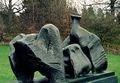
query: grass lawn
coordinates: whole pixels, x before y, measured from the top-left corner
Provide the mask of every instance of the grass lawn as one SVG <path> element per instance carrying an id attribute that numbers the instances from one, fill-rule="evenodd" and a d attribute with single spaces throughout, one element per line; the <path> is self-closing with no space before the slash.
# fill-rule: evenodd
<path id="1" fill-rule="evenodd" d="M 110 71 L 114 71 L 116 75 L 117 77 L 118 75 L 118 83 L 120 83 L 120 55 L 118 55 L 108 54 L 107 58 L 108 56 L 108 70 Z"/>
<path id="2" fill-rule="evenodd" d="M 13 73 L 12 72 L 11 68 L 9 64 L 8 56 L 10 52 L 9 47 L 7 46 L 0 46 L 0 83 L 8 83 L 16 79 Z M 119 56 L 117 55 L 109 54 L 107 55 L 108 59 L 108 63 L 109 61 L 108 66 L 108 71 L 114 71 L 118 77 L 119 81 L 119 83 L 120 83 L 120 61 L 119 63 L 120 59 L 120 54 Z M 36 75 L 37 76 L 39 76 L 37 72 Z"/>
<path id="3" fill-rule="evenodd" d="M 8 58 L 9 52 L 9 47 L 7 46 L 0 46 L 0 83 L 7 83 L 11 81 L 11 80 L 15 80 L 15 77 L 13 73 L 12 72 L 11 68 L 9 64 Z"/>

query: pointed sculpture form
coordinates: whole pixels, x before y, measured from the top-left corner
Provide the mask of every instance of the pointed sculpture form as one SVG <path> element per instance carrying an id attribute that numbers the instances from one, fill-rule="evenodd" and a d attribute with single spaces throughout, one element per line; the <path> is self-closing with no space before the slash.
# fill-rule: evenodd
<path id="1" fill-rule="evenodd" d="M 71 15 L 72 19 L 72 28 L 70 34 L 64 41 L 62 45 L 63 49 L 64 48 L 69 45 L 74 44 L 78 44 L 82 49 L 85 54 L 89 59 L 92 65 L 92 71 L 95 72 L 101 72 L 105 70 L 106 70 L 107 66 L 107 60 L 105 52 L 101 44 L 101 42 L 99 38 L 100 37 L 98 37 L 94 34 L 86 30 L 79 25 L 81 17 L 73 15 L 72 17 Z"/>
<path id="2" fill-rule="evenodd" d="M 10 43 L 11 51 L 11 55 L 9 57 L 10 62 L 12 69 L 14 73 L 17 78 L 17 80 L 21 83 L 32 83 L 33 81 L 34 73 L 35 71 L 39 71 L 39 72 L 47 77 L 49 81 L 49 83 L 61 83 L 60 81 L 64 80 L 65 78 L 64 70 L 63 55 L 61 45 L 61 41 L 59 31 L 55 26 L 51 24 L 46 24 L 48 25 L 43 26 L 40 31 L 38 35 L 37 34 L 21 35 L 18 36 L 13 39 Z"/>

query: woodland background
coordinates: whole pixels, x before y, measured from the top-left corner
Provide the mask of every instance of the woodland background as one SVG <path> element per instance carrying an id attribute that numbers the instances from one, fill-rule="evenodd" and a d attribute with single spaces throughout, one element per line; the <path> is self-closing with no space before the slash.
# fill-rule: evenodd
<path id="1" fill-rule="evenodd" d="M 75 2 L 68 3 L 67 1 L 69 0 L 25 0 L 21 1 L 18 5 L 19 0 L 14 3 L 12 3 L 12 0 L 0 0 L 0 44 L 8 44 L 11 39 L 17 35 L 21 33 L 25 33 L 27 34 L 34 33 L 38 33 L 41 27 L 46 24 L 49 23 L 51 23 L 55 25 L 59 28 L 61 35 L 63 41 L 68 34 L 69 34 L 71 27 L 71 14 L 79 15 L 82 17 L 80 25 L 86 29 L 94 33 L 99 36 L 105 49 L 107 52 L 111 52 L 116 54 L 120 54 L 120 0 L 109 0 L 103 3 L 99 2 L 100 0 L 97 1 L 97 3 L 90 4 L 86 4 L 85 1 L 82 5 L 82 9 L 80 14 L 77 9 L 71 5 Z M 98 6 L 102 6 L 102 8 L 100 7 Z M 94 3 L 95 0 L 93 0 Z M 97 4 L 97 8 L 96 6 Z"/>

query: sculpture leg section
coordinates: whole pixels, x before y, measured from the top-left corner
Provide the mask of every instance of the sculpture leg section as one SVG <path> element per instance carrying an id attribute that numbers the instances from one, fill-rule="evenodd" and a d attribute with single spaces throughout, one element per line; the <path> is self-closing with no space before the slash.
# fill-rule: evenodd
<path id="1" fill-rule="evenodd" d="M 77 77 L 81 75 L 83 75 L 89 73 L 89 72 L 91 68 L 92 67 L 90 62 L 86 55 L 82 52 L 82 50 L 78 44 L 72 44 L 67 46 L 66 46 L 63 51 L 64 55 L 64 61 L 66 73 L 67 77 L 69 74 L 69 77 Z"/>
<path id="2" fill-rule="evenodd" d="M 79 44 L 82 49 L 82 50 L 84 53 L 89 59 L 92 65 L 92 71 L 95 72 L 102 72 L 107 69 L 107 60 L 105 52 L 100 42 L 100 39 L 95 35 L 86 31 L 82 31 L 87 34 L 83 35 L 85 34 L 81 34 L 82 32 L 81 31 L 85 29 L 80 28 L 79 30 L 78 28 L 79 34 L 78 33 L 76 34 L 72 34 L 72 36 L 70 36 L 70 43 L 73 44 L 71 43 L 75 43 Z M 76 40 L 78 41 L 75 41 Z"/>
<path id="3" fill-rule="evenodd" d="M 31 55 L 33 54 L 29 52 L 31 51 L 27 48 L 27 46 L 22 43 L 18 42 L 17 41 L 14 45 L 15 49 L 15 53 L 9 57 L 10 63 L 13 71 L 17 79 L 20 83 L 33 83 L 34 71 L 35 71 L 32 65 L 32 64 L 29 63 L 29 59 L 30 61 L 34 55 Z"/>
<path id="4" fill-rule="evenodd" d="M 100 40 L 96 35 L 92 34 L 90 38 L 91 42 L 89 43 L 87 47 L 88 47 L 90 55 L 88 57 L 90 58 L 91 62 L 92 63 L 95 70 L 92 71 L 95 72 L 93 71 L 97 72 L 101 72 L 107 69 L 107 59 L 104 49 L 101 44 L 100 41 Z"/>

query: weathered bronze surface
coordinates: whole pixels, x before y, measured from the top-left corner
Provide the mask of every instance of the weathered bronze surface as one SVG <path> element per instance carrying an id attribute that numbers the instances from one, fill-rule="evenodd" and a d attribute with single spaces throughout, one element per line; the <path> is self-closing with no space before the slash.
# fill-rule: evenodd
<path id="1" fill-rule="evenodd" d="M 33 79 L 34 77 L 34 72 L 38 71 L 43 75 L 47 77 L 38 82 L 41 83 L 46 83 L 44 82 L 51 83 L 65 83 L 67 82 L 66 79 L 75 79 L 82 76 L 83 77 L 88 74 L 92 72 L 94 72 L 92 74 L 96 73 L 100 73 L 107 69 L 107 60 L 104 49 L 103 50 L 100 39 L 94 34 L 86 30 L 79 25 L 81 17 L 77 16 L 72 16 L 72 28 L 69 36 L 62 42 L 61 40 L 59 31 L 57 27 L 52 24 L 48 24 L 43 26 L 38 34 L 30 34 L 24 35 L 26 34 L 21 34 L 17 36 L 10 42 L 11 52 L 9 58 L 11 66 L 12 69 L 19 83 L 34 83 Z"/>
<path id="2" fill-rule="evenodd" d="M 73 44 L 66 46 L 63 51 L 64 57 L 64 63 L 65 67 L 66 77 L 73 77 L 74 78 L 80 76 L 81 74 L 85 74 L 89 73 L 90 70 L 92 66 L 89 60 L 86 55 L 82 52 L 82 50 L 78 44 Z"/>
<path id="3" fill-rule="evenodd" d="M 33 80 L 34 72 L 37 71 L 38 71 L 44 75 L 49 79 L 50 83 L 57 83 L 57 81 L 66 79 L 65 78 L 64 71 L 63 55 L 61 45 L 61 41 L 58 29 L 53 25 L 52 24 L 48 24 L 44 26 L 43 26 L 39 34 L 35 35 L 29 34 L 31 35 L 25 35 L 24 37 L 20 35 L 14 38 L 10 43 L 11 49 L 12 47 L 10 58 L 11 66 L 16 77 L 17 77 L 18 81 L 20 81 L 24 83 L 26 83 Z"/>
<path id="4" fill-rule="evenodd" d="M 105 52 L 101 44 L 100 38 L 94 34 L 79 26 L 81 25 L 79 25 L 81 17 L 77 16 L 72 16 L 72 20 L 73 20 L 72 24 L 72 28 L 70 34 L 63 42 L 62 46 L 63 48 L 69 45 L 74 44 L 78 44 L 81 48 L 84 53 L 89 59 L 92 65 L 92 71 L 95 72 L 101 72 L 105 70 L 106 70 L 107 66 L 107 60 Z"/>

